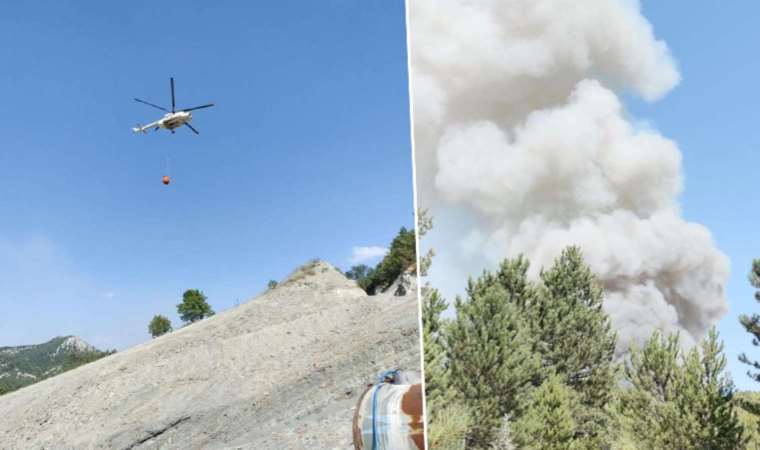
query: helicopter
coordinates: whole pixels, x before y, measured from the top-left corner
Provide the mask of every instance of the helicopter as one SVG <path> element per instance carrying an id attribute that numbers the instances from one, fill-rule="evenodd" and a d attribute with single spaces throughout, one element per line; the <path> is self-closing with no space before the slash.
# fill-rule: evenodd
<path id="1" fill-rule="evenodd" d="M 169 130 L 174 135 L 175 129 L 183 125 L 186 126 L 196 134 L 200 133 L 189 123 L 192 119 L 191 111 L 210 107 L 215 105 L 211 103 L 190 108 L 176 109 L 175 104 L 174 80 L 172 76 L 170 80 L 172 107 L 171 112 L 165 108 L 137 98 L 134 98 L 135 101 L 148 105 L 166 112 L 162 118 L 146 125 L 138 125 L 132 129 L 136 133 L 141 132 L 147 135 L 147 130 L 153 129 L 158 131 L 161 127 Z"/>

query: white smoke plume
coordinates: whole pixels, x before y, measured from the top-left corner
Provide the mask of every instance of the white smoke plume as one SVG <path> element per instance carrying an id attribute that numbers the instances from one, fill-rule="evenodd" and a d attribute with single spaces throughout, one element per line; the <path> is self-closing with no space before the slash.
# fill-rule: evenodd
<path id="1" fill-rule="evenodd" d="M 647 125 L 630 120 L 618 96 L 628 92 L 654 102 L 679 83 L 679 73 L 665 43 L 656 39 L 637 2 L 621 0 L 415 0 L 408 2 L 415 152 L 419 206 L 429 209 L 437 221 L 427 243 L 438 253 L 430 278 L 448 294 L 460 292 L 468 275 L 475 275 L 504 258 L 524 254 L 532 261 L 531 276 L 536 277 L 541 267 L 548 267 L 564 246 L 580 245 L 590 266 L 606 289 L 605 306 L 619 335 L 620 351 L 648 337 L 654 329 L 680 333 L 687 346 L 701 337 L 707 328 L 721 319 L 727 308 L 723 290 L 728 276 L 728 259 L 716 248 L 706 227 L 682 220 L 677 200 L 682 187 L 681 154 L 676 144 Z"/>

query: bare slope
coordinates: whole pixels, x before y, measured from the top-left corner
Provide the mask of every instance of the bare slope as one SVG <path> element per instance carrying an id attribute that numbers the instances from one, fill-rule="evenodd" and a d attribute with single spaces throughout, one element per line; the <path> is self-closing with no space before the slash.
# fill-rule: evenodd
<path id="1" fill-rule="evenodd" d="M 396 298 L 390 293 L 369 297 L 326 262 L 307 264 L 274 289 L 241 306 L 159 338 L 15 392 L 0 398 L 0 448 L 59 449 L 113 448 L 118 449 L 234 449 L 351 449 L 351 416 L 356 399 L 379 372 L 395 366 L 419 370 L 419 350 L 416 288 L 409 289 L 407 295 Z"/>

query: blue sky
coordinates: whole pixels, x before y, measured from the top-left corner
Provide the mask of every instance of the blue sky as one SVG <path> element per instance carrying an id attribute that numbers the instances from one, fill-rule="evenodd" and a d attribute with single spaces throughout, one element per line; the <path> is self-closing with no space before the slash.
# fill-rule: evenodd
<path id="1" fill-rule="evenodd" d="M 661 101 L 649 104 L 632 100 L 628 102 L 629 110 L 637 117 L 649 120 L 667 137 L 676 140 L 682 152 L 685 177 L 685 189 L 681 202 L 686 219 L 704 224 L 710 229 L 719 248 L 728 255 L 731 262 L 731 275 L 727 289 L 727 297 L 730 309 L 719 326 L 734 381 L 739 388 L 758 390 L 760 386 L 745 375 L 747 367 L 737 361 L 738 354 L 745 352 L 755 359 L 760 359 L 760 349 L 751 345 L 751 338 L 738 323 L 738 314 L 760 312 L 760 306 L 753 299 L 754 289 L 748 284 L 747 277 L 753 258 L 760 258 L 760 211 L 755 207 L 760 163 L 760 129 L 757 109 L 760 102 L 760 88 L 757 82 L 760 65 L 757 56 L 757 46 L 760 36 L 756 18 L 760 17 L 760 4 L 748 1 L 715 3 L 705 2 L 664 2 L 649 0 L 642 3 L 644 16 L 651 22 L 658 37 L 666 41 L 678 63 L 682 78 L 680 85 Z"/>
<path id="2" fill-rule="evenodd" d="M 100 348 L 122 348 L 148 339 L 147 324 L 154 313 L 166 314 L 179 326 L 175 308 L 185 288 L 203 289 L 215 309 L 224 310 L 259 293 L 270 279 L 280 279 L 308 259 L 320 257 L 346 269 L 351 263 L 353 246 L 386 246 L 401 227 L 413 225 L 413 197 L 403 2 L 334 0 L 318 2 L 130 2 L 121 4 L 71 1 L 7 4 L 0 18 L 0 135 L 0 306 L 0 346 L 41 342 L 56 335 L 77 334 Z M 201 136 L 181 128 L 174 136 L 163 130 L 145 136 L 132 134 L 130 127 L 158 119 L 162 112 L 132 101 L 135 96 L 163 106 L 170 105 L 169 76 L 175 76 L 178 107 L 215 102 L 216 107 L 195 112 L 193 122 Z M 166 188 L 160 181 L 167 170 L 167 157 L 172 184 Z"/>

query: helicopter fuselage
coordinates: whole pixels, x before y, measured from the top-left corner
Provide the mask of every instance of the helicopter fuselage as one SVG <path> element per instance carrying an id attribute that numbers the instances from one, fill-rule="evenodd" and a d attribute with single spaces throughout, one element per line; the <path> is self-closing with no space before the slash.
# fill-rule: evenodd
<path id="1" fill-rule="evenodd" d="M 170 112 L 166 114 L 160 119 L 154 122 L 144 125 L 139 126 L 133 129 L 134 132 L 146 132 L 147 130 L 164 128 L 173 132 L 177 128 L 192 120 L 192 115 L 190 112 L 182 111 L 178 111 L 173 113 Z"/>
<path id="2" fill-rule="evenodd" d="M 163 118 L 158 121 L 160 127 L 172 130 L 177 128 L 192 120 L 192 114 L 188 112 L 182 111 L 177 111 L 177 112 L 165 114 Z"/>

